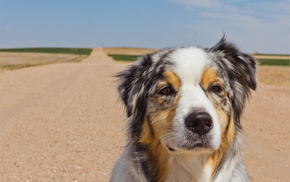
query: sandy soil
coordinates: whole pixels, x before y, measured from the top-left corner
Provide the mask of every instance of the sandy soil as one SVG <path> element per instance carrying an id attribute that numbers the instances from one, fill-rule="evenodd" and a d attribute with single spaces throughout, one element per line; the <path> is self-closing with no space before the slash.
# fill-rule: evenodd
<path id="1" fill-rule="evenodd" d="M 290 56 L 278 56 L 264 55 L 252 55 L 257 59 L 281 59 L 290 60 Z"/>
<path id="2" fill-rule="evenodd" d="M 77 62 L 87 57 L 87 55 L 67 54 L 62 54 L 42 53 L 20 53 L 0 52 L 0 71 L 14 69 L 31 66 L 49 64 L 53 63 L 72 62 Z"/>
<path id="3" fill-rule="evenodd" d="M 288 66 L 258 66 L 257 73 L 257 77 L 259 81 L 260 82 L 265 85 L 277 86 L 281 86 L 286 88 L 290 88 L 290 67 Z"/>
<path id="4" fill-rule="evenodd" d="M 113 77 L 115 73 L 125 68 L 128 64 L 114 62 L 100 49 L 94 49 L 91 55 L 81 63 L 64 63 L 21 69 L 0 74 L 0 161 L 0 181 L 108 181 L 111 170 L 125 143 L 125 127 L 126 123 L 124 109 L 117 100 L 116 83 Z M 245 156 L 248 170 L 252 177 L 253 181 L 286 181 L 290 178 L 289 171 L 289 146 L 290 88 L 276 87 L 263 85 L 253 95 L 242 120 L 245 131 L 246 151 Z"/>

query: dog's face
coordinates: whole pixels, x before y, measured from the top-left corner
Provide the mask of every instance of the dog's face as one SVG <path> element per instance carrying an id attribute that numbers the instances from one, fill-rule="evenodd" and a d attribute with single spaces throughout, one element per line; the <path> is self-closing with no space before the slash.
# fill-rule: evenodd
<path id="1" fill-rule="evenodd" d="M 231 44 L 222 39 L 217 45 L 209 49 L 204 49 L 195 47 L 166 49 L 157 52 L 143 57 L 136 63 L 127 70 L 121 72 L 119 76 L 120 80 L 118 89 L 121 97 L 125 104 L 130 122 L 129 125 L 130 140 L 144 144 L 153 145 L 162 145 L 170 151 L 175 152 L 190 152 L 194 151 L 200 153 L 210 152 L 218 149 L 222 142 L 224 137 L 231 137 L 235 134 L 235 130 L 240 127 L 240 123 L 239 119 L 243 109 L 245 100 L 249 94 L 249 89 L 256 89 L 255 70 L 255 60 L 251 57 L 240 52 Z"/>

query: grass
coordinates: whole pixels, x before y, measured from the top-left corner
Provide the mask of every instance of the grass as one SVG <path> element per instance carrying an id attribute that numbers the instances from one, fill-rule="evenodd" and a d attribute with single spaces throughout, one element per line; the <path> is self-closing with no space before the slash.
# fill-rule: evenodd
<path id="1" fill-rule="evenodd" d="M 290 60 L 284 59 L 257 59 L 260 65 L 265 65 L 280 66 L 289 66 L 290 64 Z"/>
<path id="2" fill-rule="evenodd" d="M 36 53 L 46 53 L 63 54 L 74 54 L 85 55 L 89 55 L 91 53 L 92 49 L 88 48 L 52 48 L 45 47 L 41 48 L 18 48 L 4 49 L 0 49 L 0 52 L 19 52 Z"/>
<path id="3" fill-rule="evenodd" d="M 290 60 L 284 59 L 257 59 L 260 65 L 265 65 L 282 66 L 290 66 Z M 143 55 L 130 55 L 114 54 L 107 54 L 115 60 L 118 61 L 135 61 L 140 57 Z"/>
<path id="4" fill-rule="evenodd" d="M 249 55 L 258 56 L 288 56 L 289 58 L 289 54 L 263 54 L 265 53 L 261 54 L 257 54 L 253 53 L 255 54 L 251 54 Z"/>
<path id="5" fill-rule="evenodd" d="M 112 57 L 114 60 L 119 61 L 135 61 L 140 57 L 143 55 L 128 55 L 114 54 L 108 54 L 108 56 Z"/>
<path id="6" fill-rule="evenodd" d="M 47 47 L 44 47 L 40 48 L 18 48 L 4 49 L 0 49 L 0 71 L 7 70 L 13 70 L 22 68 L 42 65 L 58 63 L 71 62 L 79 62 L 89 55 L 91 53 L 92 49 L 88 48 L 57 48 Z M 50 53 L 48 54 L 40 54 L 42 53 Z M 34 53 L 41 53 L 39 54 L 32 54 Z M 25 54 L 27 53 L 32 53 L 30 54 Z"/>

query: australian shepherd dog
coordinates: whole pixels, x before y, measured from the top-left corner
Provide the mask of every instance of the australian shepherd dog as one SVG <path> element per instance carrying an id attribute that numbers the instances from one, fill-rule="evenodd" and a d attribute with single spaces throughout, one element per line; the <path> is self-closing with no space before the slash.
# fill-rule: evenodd
<path id="1" fill-rule="evenodd" d="M 112 173 L 111 182 L 149 182 L 226 182 L 230 181 L 235 182 L 250 181 L 242 160 L 243 137 L 240 119 L 247 99 L 250 95 L 250 90 L 256 90 L 256 60 L 252 57 L 239 51 L 235 46 L 223 37 L 213 48 L 188 47 L 163 49 L 154 53 L 145 55 L 127 69 L 118 74 L 119 83 L 117 88 L 126 108 L 128 120 L 127 143 L 121 156 L 116 163 Z"/>

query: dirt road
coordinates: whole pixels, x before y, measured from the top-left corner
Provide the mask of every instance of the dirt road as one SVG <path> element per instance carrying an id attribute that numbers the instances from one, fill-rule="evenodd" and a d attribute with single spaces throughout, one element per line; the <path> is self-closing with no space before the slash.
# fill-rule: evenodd
<path id="1" fill-rule="evenodd" d="M 94 49 L 91 55 L 81 63 L 64 63 L 22 69 L 0 73 L 0 181 L 108 181 L 111 170 L 125 143 L 125 128 L 126 124 L 124 110 L 120 103 L 116 103 L 117 99 L 116 85 L 113 75 L 127 66 L 127 64 L 114 62 L 100 49 Z M 289 143 L 290 91 L 286 88 L 264 86 L 264 88 L 260 87 L 253 97 L 245 114 L 243 122 L 246 133 L 246 162 L 249 167 L 249 171 L 254 181 L 287 181 L 290 177 L 289 172 Z"/>

